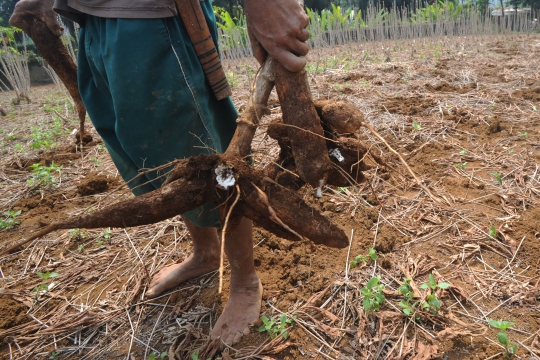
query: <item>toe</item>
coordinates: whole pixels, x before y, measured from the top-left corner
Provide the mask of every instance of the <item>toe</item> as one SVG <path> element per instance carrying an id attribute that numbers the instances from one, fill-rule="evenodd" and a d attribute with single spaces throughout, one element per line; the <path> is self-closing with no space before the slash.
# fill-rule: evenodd
<path id="1" fill-rule="evenodd" d="M 240 342 L 241 339 L 244 334 L 242 331 L 237 331 L 235 334 L 234 338 L 233 339 L 233 344 L 235 344 L 239 342 Z"/>

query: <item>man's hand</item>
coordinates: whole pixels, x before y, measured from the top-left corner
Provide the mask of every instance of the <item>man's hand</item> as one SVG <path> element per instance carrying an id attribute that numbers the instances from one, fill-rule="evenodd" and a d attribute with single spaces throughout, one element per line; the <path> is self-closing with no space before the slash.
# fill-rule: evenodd
<path id="1" fill-rule="evenodd" d="M 58 36 L 62 36 L 62 28 L 57 21 L 56 14 L 53 9 L 54 0 L 21 0 L 16 5 L 13 13 L 9 21 L 10 25 L 20 28 L 28 35 L 31 37 L 31 24 L 35 18 L 39 18 L 45 22 L 52 33 Z"/>
<path id="2" fill-rule="evenodd" d="M 309 50 L 308 46 L 306 42 L 309 38 L 309 33 L 306 28 L 309 23 L 309 19 L 302 7 L 298 4 L 297 0 L 245 0 L 245 11 L 247 18 L 249 35 L 254 55 L 262 66 L 268 54 L 277 60 L 288 70 L 293 72 L 297 72 L 302 70 L 306 64 L 306 56 Z"/>

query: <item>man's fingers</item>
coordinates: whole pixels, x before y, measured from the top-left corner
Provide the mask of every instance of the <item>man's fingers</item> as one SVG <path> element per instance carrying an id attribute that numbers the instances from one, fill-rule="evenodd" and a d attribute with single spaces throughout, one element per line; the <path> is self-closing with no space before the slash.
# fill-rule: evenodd
<path id="1" fill-rule="evenodd" d="M 305 41 L 309 40 L 310 36 L 310 34 L 308 30 L 306 29 L 302 29 L 299 34 L 298 33 L 297 39 L 301 41 Z"/>
<path id="2" fill-rule="evenodd" d="M 14 13 L 9 20 L 9 24 L 12 26 L 22 29 L 26 34 L 30 36 L 30 26 L 28 26 L 25 22 L 23 17 L 16 13 Z"/>
<path id="3" fill-rule="evenodd" d="M 286 50 L 281 50 L 283 51 L 278 52 L 275 57 L 277 61 L 279 61 L 288 71 L 293 72 L 298 72 L 302 70 L 305 66 L 307 62 L 306 58 L 303 56 L 297 56 Z"/>
<path id="4" fill-rule="evenodd" d="M 267 57 L 267 53 L 266 51 L 261 45 L 257 39 L 257 38 L 251 35 L 253 33 L 249 32 L 248 33 L 252 49 L 253 55 L 262 67 Z"/>
<path id="5" fill-rule="evenodd" d="M 294 51 L 293 51 L 295 55 L 301 56 L 305 56 L 307 55 L 309 51 L 309 47 L 307 43 L 306 42 L 298 41 L 297 39 L 293 45 Z"/>
<path id="6" fill-rule="evenodd" d="M 56 15 L 55 13 L 51 11 L 52 12 L 47 12 L 44 17 L 44 21 L 45 21 L 49 29 L 54 35 L 58 36 L 58 37 L 62 35 L 62 29 L 57 20 Z"/>

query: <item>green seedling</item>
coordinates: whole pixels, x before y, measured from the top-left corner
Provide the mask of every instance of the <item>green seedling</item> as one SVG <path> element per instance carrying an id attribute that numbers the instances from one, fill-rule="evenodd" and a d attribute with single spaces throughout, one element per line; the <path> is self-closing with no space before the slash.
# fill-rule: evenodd
<path id="1" fill-rule="evenodd" d="M 528 136 L 528 132 L 522 132 L 524 133 L 519 132 L 517 133 L 518 137 L 519 137 L 524 140 L 526 140 Z"/>
<path id="2" fill-rule="evenodd" d="M 100 247 L 103 247 L 105 243 L 106 242 L 110 240 L 112 236 L 112 232 L 109 227 L 109 229 L 104 229 L 103 232 L 104 232 L 103 236 L 97 238 L 96 241 Z"/>
<path id="3" fill-rule="evenodd" d="M 421 124 L 416 121 L 414 121 L 413 124 L 413 128 L 415 131 L 419 131 L 423 129 L 422 128 Z"/>
<path id="4" fill-rule="evenodd" d="M 10 210 L 12 211 L 7 211 L 3 213 L 6 218 L 4 219 L 0 219 L 0 229 L 4 229 L 9 230 L 20 224 L 20 221 L 16 220 L 17 216 L 21 215 L 21 210 L 16 211 Z"/>
<path id="5" fill-rule="evenodd" d="M 159 353 L 153 353 L 148 356 L 148 359 L 150 360 L 154 360 L 158 359 L 163 360 L 169 354 L 166 352 L 162 352 L 161 354 Z M 198 354 L 197 352 L 196 359 L 197 360 L 198 358 Z M 192 358 L 193 360 L 193 356 L 192 354 Z"/>
<path id="6" fill-rule="evenodd" d="M 84 231 L 79 230 L 81 229 L 72 229 L 69 231 L 71 240 L 77 241 L 81 241 L 86 239 L 88 236 L 88 234 Z"/>
<path id="7" fill-rule="evenodd" d="M 34 288 L 32 291 L 36 293 L 36 299 L 37 299 L 41 292 L 48 292 L 49 290 L 49 285 L 45 284 L 45 280 L 46 281 L 52 278 L 59 276 L 59 274 L 55 272 L 50 273 L 52 272 L 47 271 L 46 273 L 37 272 L 36 274 L 42 279 L 42 283 Z"/>
<path id="8" fill-rule="evenodd" d="M 103 160 L 94 156 L 93 155 L 90 159 L 90 161 L 94 163 L 96 167 L 99 167 L 101 165 L 102 161 Z"/>
<path id="9" fill-rule="evenodd" d="M 426 301 L 422 303 L 422 308 L 428 310 L 433 314 L 437 314 L 441 307 L 441 303 L 437 296 L 436 291 L 438 289 L 447 289 L 451 286 L 449 283 L 441 282 L 437 283 L 433 275 L 434 274 L 430 274 L 428 278 L 428 282 L 424 283 L 419 287 L 422 289 L 429 289 L 429 293 L 426 297 Z"/>
<path id="10" fill-rule="evenodd" d="M 488 235 L 492 238 L 496 238 L 497 234 L 497 230 L 494 225 L 492 225 L 488 233 Z"/>
<path id="11" fill-rule="evenodd" d="M 462 150 L 461 152 L 460 150 L 460 155 L 462 155 L 462 156 L 467 154 L 467 150 Z"/>
<path id="12" fill-rule="evenodd" d="M 466 169 L 466 167 L 468 163 L 466 162 L 460 164 L 459 163 L 455 163 L 454 166 L 458 167 L 462 170 L 465 171 Z"/>
<path id="13" fill-rule="evenodd" d="M 55 359 L 59 356 L 60 352 L 56 351 L 53 351 L 50 355 L 49 359 Z"/>
<path id="14" fill-rule="evenodd" d="M 498 341 L 504 346 L 505 350 L 504 358 L 512 359 L 516 353 L 517 348 L 517 344 L 511 344 L 508 338 L 506 330 L 516 324 L 515 323 L 506 321 L 499 321 L 488 319 L 488 323 L 492 326 L 496 328 L 501 330 L 497 335 Z"/>
<path id="15" fill-rule="evenodd" d="M 408 316 L 414 314 L 418 302 L 412 303 L 414 297 L 414 293 L 412 288 L 410 284 L 411 280 L 405 278 L 403 279 L 404 283 L 398 288 L 399 292 L 405 297 L 399 303 L 399 305 L 402 309 L 403 313 Z"/>
<path id="16" fill-rule="evenodd" d="M 82 245 L 79 245 L 78 250 L 80 252 L 84 252 L 85 248 L 84 245 L 80 244 Z"/>
<path id="17" fill-rule="evenodd" d="M 31 188 L 44 187 L 50 186 L 57 184 L 53 176 L 53 173 L 56 172 L 60 173 L 62 168 L 61 166 L 57 166 L 54 162 L 49 166 L 42 165 L 38 163 L 31 165 L 32 172 L 32 176 L 28 181 L 27 179 L 27 183 Z"/>
<path id="18" fill-rule="evenodd" d="M 293 318 L 288 318 L 287 314 L 283 313 L 278 321 L 271 319 L 267 318 L 266 316 L 262 316 L 261 320 L 264 324 L 259 327 L 258 332 L 267 332 L 270 336 L 273 339 L 280 335 L 286 340 L 288 336 L 287 327 L 293 325 L 296 319 L 296 316 L 293 316 Z"/>
<path id="19" fill-rule="evenodd" d="M 386 287 L 382 284 L 379 284 L 381 277 L 377 276 L 378 277 L 374 277 L 368 281 L 365 288 L 360 289 L 360 291 L 364 296 L 362 303 L 364 309 L 366 313 L 368 313 L 379 310 L 381 305 L 385 302 L 385 297 L 382 291 Z"/>
<path id="20" fill-rule="evenodd" d="M 495 177 L 495 178 L 499 184 L 500 185 L 502 185 L 503 181 L 502 178 L 502 174 L 498 172 L 493 172 L 495 173 L 490 174 Z"/>
<path id="21" fill-rule="evenodd" d="M 355 260 L 350 261 L 350 268 L 353 268 L 363 263 L 367 264 L 371 261 L 376 261 L 378 258 L 378 256 L 373 248 L 369 248 L 368 253 L 367 255 L 358 255 L 353 259 Z"/>

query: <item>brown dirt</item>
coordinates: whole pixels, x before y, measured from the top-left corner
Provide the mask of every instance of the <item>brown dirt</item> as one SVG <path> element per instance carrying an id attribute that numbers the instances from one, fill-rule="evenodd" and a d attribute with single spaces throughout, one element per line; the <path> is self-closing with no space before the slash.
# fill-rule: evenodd
<path id="1" fill-rule="evenodd" d="M 109 188 L 109 184 L 117 179 L 111 179 L 110 176 L 93 172 L 89 172 L 85 177 L 77 186 L 77 191 L 79 195 L 84 196 L 92 195 L 101 193 L 106 192 Z"/>
<path id="2" fill-rule="evenodd" d="M 477 85 L 475 83 L 471 83 L 466 85 L 462 87 L 454 86 L 444 81 L 434 86 L 429 84 L 424 85 L 428 91 L 437 92 L 455 92 L 460 94 L 464 94 L 469 92 L 475 89 Z"/>
<path id="3" fill-rule="evenodd" d="M 381 110 L 387 110 L 391 113 L 395 113 L 405 115 L 419 115 L 423 113 L 428 108 L 432 107 L 434 104 L 433 100 L 429 99 L 421 99 L 414 97 L 408 98 L 398 97 L 396 98 L 386 99 L 382 107 L 381 105 Z"/>
<path id="4" fill-rule="evenodd" d="M 28 309 L 25 305 L 13 299 L 9 296 L 0 294 L 0 330 L 6 330 L 11 328 L 25 323 L 29 321 L 26 313 Z M 2 339 L 0 336 L 0 342 Z"/>
<path id="5" fill-rule="evenodd" d="M 540 87 L 537 87 L 537 88 L 521 90 L 516 91 L 512 93 L 513 98 L 514 97 L 521 98 L 527 100 L 536 101 L 540 101 Z"/>

